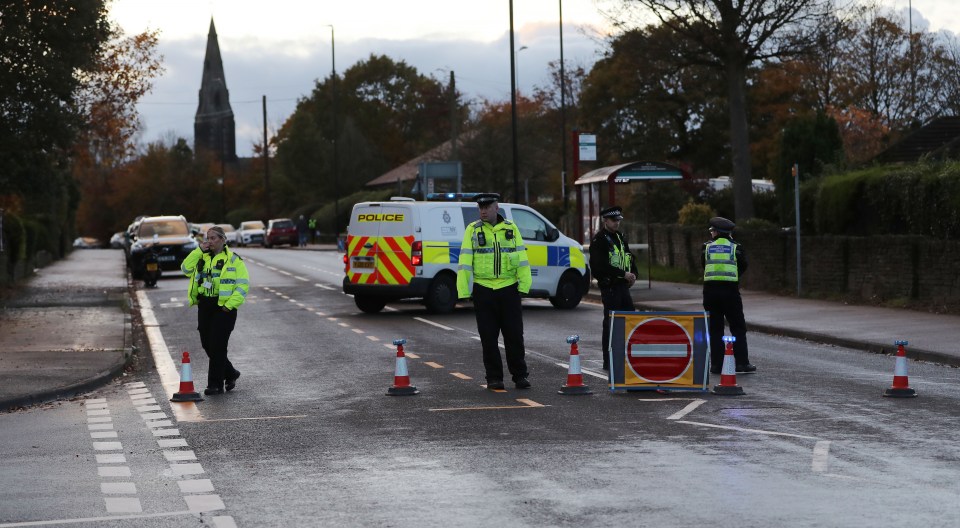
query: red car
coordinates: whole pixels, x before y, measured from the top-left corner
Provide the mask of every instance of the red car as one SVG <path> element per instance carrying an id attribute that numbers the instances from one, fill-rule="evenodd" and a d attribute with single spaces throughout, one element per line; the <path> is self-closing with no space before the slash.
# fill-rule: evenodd
<path id="1" fill-rule="evenodd" d="M 277 245 L 288 244 L 292 247 L 298 246 L 298 236 L 295 224 L 291 219 L 286 218 L 270 219 L 265 234 L 264 246 L 268 248 Z"/>

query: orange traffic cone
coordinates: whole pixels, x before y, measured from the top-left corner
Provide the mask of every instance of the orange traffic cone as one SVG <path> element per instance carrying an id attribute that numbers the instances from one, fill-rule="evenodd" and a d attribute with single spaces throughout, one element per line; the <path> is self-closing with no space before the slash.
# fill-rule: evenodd
<path id="1" fill-rule="evenodd" d="M 898 346 L 896 358 L 894 378 L 892 386 L 884 391 L 883 397 L 893 397 L 904 398 L 917 396 L 916 391 L 909 387 L 908 377 L 907 360 L 904 347 L 908 342 L 903 340 L 899 340 L 894 343 Z"/>
<path id="2" fill-rule="evenodd" d="M 403 350 L 403 346 L 407 341 L 404 339 L 397 339 L 392 342 L 397 348 L 397 350 L 394 385 L 388 389 L 387 394 L 396 396 L 420 394 L 416 386 L 411 386 L 406 364 L 406 359 Z"/>
<path id="3" fill-rule="evenodd" d="M 193 384 L 190 357 L 189 352 L 184 351 L 182 357 L 181 379 L 179 391 L 173 395 L 170 401 L 175 402 L 195 402 L 204 400 L 200 394 L 196 392 Z"/>
<path id="4" fill-rule="evenodd" d="M 567 381 L 557 393 L 564 395 L 585 395 L 592 394 L 592 390 L 587 386 L 583 384 L 583 380 L 580 363 L 578 348 L 579 335 L 574 335 L 566 338 L 566 342 L 571 344 L 570 358 Z"/>
<path id="5" fill-rule="evenodd" d="M 722 340 L 725 342 L 725 352 L 719 384 L 714 386 L 711 392 L 718 395 L 744 395 L 745 393 L 742 388 L 737 384 L 736 377 L 735 360 L 733 350 L 733 342 L 737 339 L 733 336 L 723 336 Z"/>

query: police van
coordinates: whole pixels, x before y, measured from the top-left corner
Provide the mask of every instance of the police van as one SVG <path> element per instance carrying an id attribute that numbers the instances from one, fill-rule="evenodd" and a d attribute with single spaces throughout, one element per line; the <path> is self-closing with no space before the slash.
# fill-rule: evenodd
<path id="1" fill-rule="evenodd" d="M 380 312 L 388 301 L 410 298 L 421 298 L 430 312 L 445 313 L 453 310 L 458 300 L 456 278 L 460 249 L 466 225 L 480 219 L 476 202 L 443 201 L 427 201 L 416 201 L 411 198 L 394 197 L 389 202 L 363 202 L 355 205 L 351 214 L 344 258 L 345 272 L 343 292 L 354 296 L 356 305 L 365 313 Z M 524 205 L 499 203 L 500 215 L 516 224 L 524 241 L 532 274 L 532 285 L 529 296 L 549 299 L 554 306 L 561 309 L 572 309 L 579 304 L 589 285 L 589 272 L 581 245 L 564 235 L 538 212 Z M 467 196 L 450 194 L 444 198 L 458 200 Z"/>

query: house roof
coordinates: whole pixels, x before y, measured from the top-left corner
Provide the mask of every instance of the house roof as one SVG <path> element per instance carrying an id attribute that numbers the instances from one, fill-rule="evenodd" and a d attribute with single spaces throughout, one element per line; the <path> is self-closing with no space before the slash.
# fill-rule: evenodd
<path id="1" fill-rule="evenodd" d="M 927 154 L 939 158 L 956 156 L 960 151 L 960 116 L 949 116 L 934 119 L 922 127 L 914 131 L 877 156 L 877 160 L 884 162 L 909 162 L 916 161 Z"/>
<path id="2" fill-rule="evenodd" d="M 411 182 L 417 179 L 419 163 L 435 161 L 447 161 L 451 158 L 452 144 L 452 140 L 447 141 L 408 161 L 401 165 L 396 167 L 365 184 L 366 187 L 383 187 L 409 181 Z M 461 134 L 458 143 L 461 145 L 472 137 L 473 133 L 468 133 Z"/>

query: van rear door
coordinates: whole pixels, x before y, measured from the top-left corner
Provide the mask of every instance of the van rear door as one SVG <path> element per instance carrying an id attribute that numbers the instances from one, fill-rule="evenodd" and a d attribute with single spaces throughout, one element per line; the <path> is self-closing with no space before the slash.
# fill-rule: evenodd
<path id="1" fill-rule="evenodd" d="M 411 261 L 411 252 L 413 240 L 413 220 L 410 208 L 391 204 L 365 203 L 356 205 L 352 214 L 347 243 L 348 264 L 347 275 L 350 282 L 356 284 L 408 285 L 413 275 L 413 267 Z"/>

